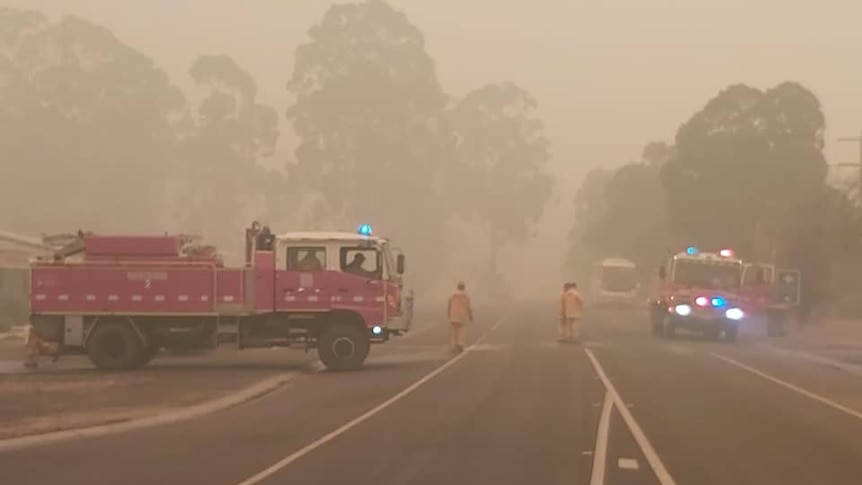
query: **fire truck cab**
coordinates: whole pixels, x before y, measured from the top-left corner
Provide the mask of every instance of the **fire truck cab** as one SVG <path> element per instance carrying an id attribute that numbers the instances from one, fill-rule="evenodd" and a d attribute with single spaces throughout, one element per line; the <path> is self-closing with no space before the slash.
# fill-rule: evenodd
<path id="1" fill-rule="evenodd" d="M 773 264 L 756 262 L 744 264 L 741 293 L 743 301 L 743 308 L 747 315 L 756 318 L 765 318 L 768 336 L 783 336 L 786 332 L 786 324 L 793 309 L 799 305 L 801 300 L 801 271 L 794 269 L 778 268 Z"/>
<path id="2" fill-rule="evenodd" d="M 659 268 L 658 275 L 659 280 L 658 289 L 650 299 L 650 321 L 653 334 L 672 338 L 678 329 L 701 333 L 711 338 L 734 342 L 737 337 L 739 324 L 746 318 L 739 292 L 743 274 L 743 262 L 734 256 L 732 251 L 724 250 L 714 253 L 700 252 L 696 247 L 689 247 L 685 251 L 673 255 Z"/>

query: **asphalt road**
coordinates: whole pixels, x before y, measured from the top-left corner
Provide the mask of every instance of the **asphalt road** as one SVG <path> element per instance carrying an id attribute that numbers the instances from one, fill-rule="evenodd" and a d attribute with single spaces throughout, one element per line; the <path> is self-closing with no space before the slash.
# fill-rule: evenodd
<path id="1" fill-rule="evenodd" d="M 552 303 L 486 311 L 471 329 L 472 348 L 456 357 L 448 351 L 446 326 L 428 325 L 410 337 L 376 348 L 365 370 L 353 373 L 307 372 L 274 394 L 218 414 L 172 425 L 0 454 L 0 478 L 9 484 L 189 484 L 222 485 L 327 484 L 550 484 L 837 485 L 862 483 L 862 377 L 852 372 L 771 350 L 762 338 L 747 334 L 735 345 L 683 338 L 670 341 L 650 336 L 642 313 L 604 312 L 587 315 L 583 345 L 557 343 Z"/>

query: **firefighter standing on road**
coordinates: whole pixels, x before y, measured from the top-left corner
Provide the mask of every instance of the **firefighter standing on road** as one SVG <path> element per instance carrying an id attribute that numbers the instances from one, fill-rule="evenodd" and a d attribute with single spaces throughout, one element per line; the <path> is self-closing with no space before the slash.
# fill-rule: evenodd
<path id="1" fill-rule="evenodd" d="M 576 341 L 580 339 L 580 322 L 582 315 L 583 303 L 583 299 L 580 293 L 577 289 L 576 283 L 566 283 L 564 286 L 564 291 L 561 297 L 560 316 L 560 324 L 559 337 L 560 341 Z"/>
<path id="2" fill-rule="evenodd" d="M 35 369 L 39 367 L 38 360 L 41 355 L 47 355 L 52 357 L 52 362 L 56 362 L 59 358 L 59 344 L 43 340 L 39 335 L 34 326 L 31 324 L 27 326 L 26 339 L 26 343 L 27 353 L 24 366 L 29 369 Z"/>
<path id="3" fill-rule="evenodd" d="M 448 317 L 452 330 L 452 341 L 454 352 L 461 352 L 465 349 L 466 328 L 467 324 L 473 321 L 473 315 L 471 303 L 469 296 L 465 290 L 465 283 L 459 282 L 455 291 L 453 292 L 448 301 Z"/>

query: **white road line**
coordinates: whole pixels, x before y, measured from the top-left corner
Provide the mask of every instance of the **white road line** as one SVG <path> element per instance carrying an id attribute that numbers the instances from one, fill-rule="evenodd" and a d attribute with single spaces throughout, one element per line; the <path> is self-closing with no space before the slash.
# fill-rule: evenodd
<path id="1" fill-rule="evenodd" d="M 236 485 L 253 485 L 258 483 L 325 444 L 331 441 L 397 402 L 465 357 L 470 352 L 462 352 L 444 363 L 420 379 L 379 405 L 352 420 L 322 437 L 280 460 L 268 468 Z M 488 335 L 497 329 L 506 317 L 505 316 L 499 320 L 483 335 L 473 345 L 481 344 Z"/>
<path id="2" fill-rule="evenodd" d="M 629 429 L 653 471 L 656 477 L 662 485 L 677 485 L 658 456 L 655 450 L 625 404 L 617 391 L 607 377 L 603 369 L 597 359 L 589 348 L 584 349 L 607 392 L 612 398 L 615 406 Z"/>
<path id="3" fill-rule="evenodd" d="M 591 473 L 590 485 L 604 485 L 607 457 L 611 414 L 613 407 L 613 401 L 609 393 L 606 391 L 599 421 L 595 449 L 593 454 L 592 475 Z"/>
<path id="4" fill-rule="evenodd" d="M 856 418 L 862 419 L 862 412 L 855 410 L 831 400 L 816 394 L 754 368 L 729 357 L 715 353 L 710 353 L 715 357 L 739 368 L 794 391 L 805 396 Z"/>
<path id="5" fill-rule="evenodd" d="M 625 458 L 618 458 L 618 467 L 621 469 L 635 470 L 639 469 L 639 465 L 637 459 Z"/>

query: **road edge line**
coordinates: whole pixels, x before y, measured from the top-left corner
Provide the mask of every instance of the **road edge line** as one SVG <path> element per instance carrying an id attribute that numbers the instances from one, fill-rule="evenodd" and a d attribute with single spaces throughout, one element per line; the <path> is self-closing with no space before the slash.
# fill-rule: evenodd
<path id="1" fill-rule="evenodd" d="M 710 352 L 712 356 L 727 363 L 779 385 L 796 392 L 804 396 L 833 408 L 858 419 L 862 420 L 862 412 L 853 409 L 807 390 L 759 370 L 753 367 L 721 354 Z"/>
<path id="2" fill-rule="evenodd" d="M 278 472 L 297 460 L 312 452 L 384 410 L 412 393 L 421 386 L 461 360 L 469 354 L 471 349 L 485 340 L 490 334 L 496 330 L 508 316 L 504 315 L 485 333 L 464 351 L 447 360 L 442 364 L 393 396 L 314 441 L 291 453 L 267 468 L 238 483 L 237 485 L 254 485 Z"/>
<path id="3" fill-rule="evenodd" d="M 593 455 L 593 461 L 590 481 L 589 485 L 604 485 L 607 463 L 607 454 L 609 439 L 611 415 L 614 406 L 612 397 L 606 390 L 603 401 L 603 404 L 598 425 L 596 443 Z"/>
<path id="4" fill-rule="evenodd" d="M 49 445 L 72 440 L 101 436 L 163 425 L 200 417 L 240 405 L 246 403 L 276 390 L 301 373 L 296 370 L 264 379 L 237 392 L 188 407 L 179 408 L 155 415 L 113 423 L 11 438 L 0 440 L 0 453 L 20 450 L 33 447 Z"/>
<path id="5" fill-rule="evenodd" d="M 656 477 L 662 485 L 676 485 L 676 483 L 659 457 L 657 453 L 625 404 L 619 394 L 606 375 L 594 354 L 590 349 L 585 347 L 584 350 L 591 362 L 598 376 L 602 382 L 606 390 L 607 394 L 611 396 L 618 412 L 629 429 Z"/>
<path id="6" fill-rule="evenodd" d="M 812 363 L 841 370 L 850 374 L 858 375 L 862 375 L 862 366 L 845 362 L 835 358 L 828 357 L 824 355 L 809 351 L 782 347 L 773 343 L 764 343 L 761 347 L 769 351 Z"/>

